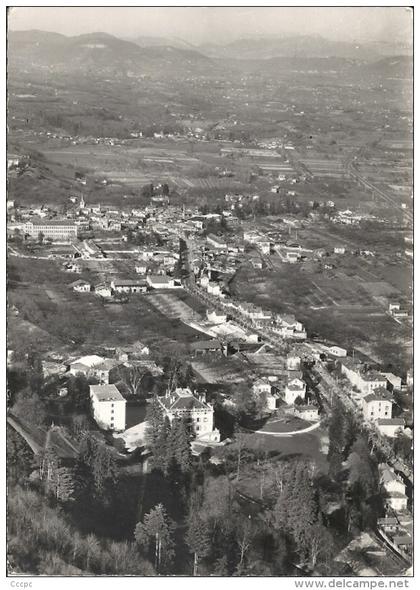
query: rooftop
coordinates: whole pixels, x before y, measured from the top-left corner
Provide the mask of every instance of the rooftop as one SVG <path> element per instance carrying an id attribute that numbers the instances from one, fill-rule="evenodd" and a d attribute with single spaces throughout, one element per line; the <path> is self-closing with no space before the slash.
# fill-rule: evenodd
<path id="1" fill-rule="evenodd" d="M 170 277 L 163 275 L 149 275 L 149 280 L 156 284 L 167 284 L 171 281 Z"/>
<path id="2" fill-rule="evenodd" d="M 110 385 L 90 385 L 90 392 L 92 396 L 96 397 L 97 400 L 101 402 L 106 401 L 125 401 L 125 399 L 114 384 Z"/>
<path id="3" fill-rule="evenodd" d="M 70 363 L 70 365 L 83 365 L 89 367 L 93 367 L 97 365 L 102 363 L 105 359 L 104 358 L 97 355 L 87 355 L 89 356 L 84 356 L 77 359 Z"/>
<path id="4" fill-rule="evenodd" d="M 76 227 L 76 223 L 73 221 L 65 219 L 63 220 L 32 219 L 28 221 L 28 223 L 32 223 L 34 225 L 43 225 L 64 226 L 72 226 Z"/>
<path id="5" fill-rule="evenodd" d="M 404 426 L 405 422 L 403 418 L 392 418 L 388 419 L 379 419 L 376 423 L 380 426 L 388 426 L 386 425 L 395 426 Z"/>
<path id="6" fill-rule="evenodd" d="M 217 339 L 213 339 L 211 340 L 202 340 L 194 342 L 191 343 L 191 348 L 194 350 L 206 350 L 221 349 L 222 347 L 221 342 Z"/>
<path id="7" fill-rule="evenodd" d="M 146 284 L 144 280 L 144 279 L 131 280 L 121 279 L 114 279 L 113 281 L 114 285 L 119 286 L 128 286 L 126 287 L 133 286 L 145 286 Z"/>
<path id="8" fill-rule="evenodd" d="M 164 407 L 168 410 L 181 410 L 204 409 L 210 409 L 210 407 L 203 401 L 197 398 L 189 388 L 177 388 L 175 392 L 165 397 L 160 399 L 160 401 Z"/>
<path id="9" fill-rule="evenodd" d="M 376 401 L 385 401 L 392 402 L 392 398 L 389 394 L 387 395 L 384 390 L 383 392 L 379 390 L 378 390 L 373 393 L 370 394 L 363 398 L 364 402 L 368 403 Z"/>

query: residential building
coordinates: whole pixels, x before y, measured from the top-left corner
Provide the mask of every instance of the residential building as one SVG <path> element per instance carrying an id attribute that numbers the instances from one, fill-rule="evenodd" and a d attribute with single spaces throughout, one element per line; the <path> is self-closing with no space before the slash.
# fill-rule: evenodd
<path id="1" fill-rule="evenodd" d="M 115 385 L 90 385 L 90 394 L 93 416 L 98 425 L 104 429 L 116 431 L 124 431 L 126 426 L 126 401 Z"/>
<path id="2" fill-rule="evenodd" d="M 383 518 L 378 518 L 377 522 L 377 526 L 381 529 L 382 529 L 384 533 L 393 535 L 398 529 L 399 527 L 398 519 L 395 517 L 388 516 Z"/>
<path id="3" fill-rule="evenodd" d="M 98 380 L 100 383 L 109 384 L 111 378 L 118 374 L 118 367 L 120 366 L 120 362 L 115 359 L 104 358 L 97 355 L 88 355 L 80 358 L 69 364 L 69 373 L 76 375 L 80 372 L 88 378 L 92 377 Z"/>
<path id="4" fill-rule="evenodd" d="M 273 412 L 278 409 L 280 400 L 281 399 L 278 393 L 271 393 L 266 395 L 266 407 L 267 411 Z"/>
<path id="5" fill-rule="evenodd" d="M 207 318 L 208 321 L 214 324 L 222 324 L 226 322 L 227 318 L 226 314 L 225 314 L 214 309 L 212 310 L 207 310 L 206 314 Z"/>
<path id="6" fill-rule="evenodd" d="M 111 280 L 111 286 L 114 291 L 118 293 L 145 293 L 147 290 L 147 283 L 142 279 L 132 280 L 116 279 Z"/>
<path id="7" fill-rule="evenodd" d="M 222 294 L 222 292 L 220 284 L 216 282 L 210 281 L 207 286 L 207 290 L 209 294 L 217 296 L 221 296 Z"/>
<path id="8" fill-rule="evenodd" d="M 385 502 L 390 508 L 398 512 L 407 509 L 408 499 L 406 495 L 406 488 L 404 483 L 400 476 L 398 476 L 392 468 L 385 464 L 379 465 L 380 477 L 380 484 L 387 496 Z"/>
<path id="9" fill-rule="evenodd" d="M 94 289 L 96 294 L 102 297 L 111 297 L 112 295 L 112 291 L 111 286 L 105 283 L 101 283 L 97 285 L 96 285 Z"/>
<path id="10" fill-rule="evenodd" d="M 382 372 L 381 374 L 384 376 L 387 382 L 387 388 L 391 391 L 397 390 L 401 390 L 402 384 L 402 380 L 400 377 L 388 372 Z"/>
<path id="11" fill-rule="evenodd" d="M 82 293 L 91 291 L 91 284 L 87 281 L 85 281 L 81 279 L 80 279 L 76 281 L 75 281 L 69 285 L 74 291 L 80 292 Z"/>
<path id="12" fill-rule="evenodd" d="M 269 382 L 262 379 L 257 379 L 253 384 L 252 389 L 254 394 L 260 395 L 263 394 L 267 394 L 267 395 L 271 394 L 272 387 L 270 383 Z"/>
<path id="13" fill-rule="evenodd" d="M 380 389 L 372 393 L 365 396 L 362 403 L 363 415 L 366 421 L 376 421 L 380 419 L 388 419 L 392 417 L 392 400 L 386 390 Z"/>
<path id="14" fill-rule="evenodd" d="M 223 353 L 223 346 L 218 339 L 213 339 L 211 340 L 207 340 L 192 342 L 190 345 L 190 349 L 192 353 L 196 356 L 212 353 Z"/>
<path id="15" fill-rule="evenodd" d="M 147 270 L 147 265 L 144 263 L 137 263 L 135 266 L 135 272 L 138 274 L 146 274 Z"/>
<path id="16" fill-rule="evenodd" d="M 291 409 L 291 413 L 297 417 L 303 420 L 311 422 L 316 422 L 319 418 L 319 409 L 317 406 L 310 404 L 303 405 L 296 405 Z"/>
<path id="17" fill-rule="evenodd" d="M 412 387 L 414 383 L 413 369 L 409 369 L 407 372 L 406 377 L 406 383 L 408 387 Z"/>
<path id="18" fill-rule="evenodd" d="M 286 366 L 287 370 L 292 371 L 299 371 L 301 367 L 301 361 L 300 357 L 296 354 L 292 352 L 287 355 L 286 360 Z"/>
<path id="19" fill-rule="evenodd" d="M 341 361 L 341 372 L 347 377 L 351 384 L 359 390 L 363 396 L 374 392 L 377 389 L 382 388 L 386 388 L 387 382 L 386 378 L 378 372 L 365 370 L 362 364 L 350 358 L 343 358 Z"/>
<path id="20" fill-rule="evenodd" d="M 299 397 L 303 400 L 305 399 L 306 389 L 306 384 L 302 379 L 295 377 L 296 378 L 289 379 L 285 388 L 285 393 L 284 397 L 285 403 L 289 405 L 294 404 L 297 398 Z"/>
<path id="21" fill-rule="evenodd" d="M 191 434 L 198 438 L 207 440 L 210 442 L 220 442 L 220 432 L 214 428 L 214 410 L 212 405 L 206 403 L 204 394 L 197 396 L 188 388 L 178 388 L 173 392 L 169 392 L 163 397 L 158 399 L 166 415 L 171 422 L 175 419 L 184 419 L 189 426 Z"/>
<path id="22" fill-rule="evenodd" d="M 41 233 L 44 238 L 48 238 L 54 241 L 69 242 L 77 238 L 79 226 L 75 222 L 66 219 L 62 220 L 37 220 L 33 219 L 28 221 L 24 224 L 24 232 L 33 238 L 37 239 Z"/>
<path id="23" fill-rule="evenodd" d="M 403 432 L 405 426 L 405 422 L 403 418 L 387 418 L 385 419 L 377 419 L 376 425 L 380 433 L 384 436 L 390 437 L 391 438 L 395 438 L 399 433 Z"/>
<path id="24" fill-rule="evenodd" d="M 147 283 L 151 288 L 156 289 L 166 289 L 181 288 L 182 286 L 181 281 L 173 278 L 166 275 L 148 275 L 146 278 Z"/>
<path id="25" fill-rule="evenodd" d="M 333 346 L 332 346 L 328 349 L 328 353 L 332 356 L 339 358 L 342 358 L 347 356 L 347 352 L 345 349 L 335 345 Z"/>

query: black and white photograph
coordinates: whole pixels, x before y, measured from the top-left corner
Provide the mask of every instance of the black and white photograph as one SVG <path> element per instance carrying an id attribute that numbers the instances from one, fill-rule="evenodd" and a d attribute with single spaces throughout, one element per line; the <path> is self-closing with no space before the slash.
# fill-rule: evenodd
<path id="1" fill-rule="evenodd" d="M 413 580 L 414 450 L 414 6 L 375 6 L 5 6 L 5 248 L 5 400 L 5 576 L 8 588 L 56 589 L 66 582 L 101 588 L 105 577 L 121 577 L 134 588 L 166 578 L 272 578 L 276 588 L 410 588 Z"/>

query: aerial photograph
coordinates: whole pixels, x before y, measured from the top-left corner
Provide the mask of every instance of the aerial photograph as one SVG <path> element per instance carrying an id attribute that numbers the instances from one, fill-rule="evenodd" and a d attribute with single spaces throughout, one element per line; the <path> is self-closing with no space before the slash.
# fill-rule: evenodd
<path id="1" fill-rule="evenodd" d="M 387 579 L 381 588 L 403 588 L 413 579 L 413 285 L 414 237 L 413 174 L 413 7 L 398 6 L 288 7 L 3 7 L 7 23 L 7 92 L 6 296 L 7 346 L 5 395 L 6 521 L 5 574 L 9 587 L 23 587 L 12 577 L 81 577 L 88 586 L 94 577 L 276 577 L 289 588 L 313 586 L 302 578 L 356 579 Z"/>

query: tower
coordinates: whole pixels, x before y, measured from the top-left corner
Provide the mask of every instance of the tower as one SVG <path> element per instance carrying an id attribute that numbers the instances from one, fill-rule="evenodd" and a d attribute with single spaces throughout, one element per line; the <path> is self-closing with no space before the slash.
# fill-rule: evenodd
<path id="1" fill-rule="evenodd" d="M 82 193 L 80 200 L 79 209 L 84 209 L 85 207 L 85 202 L 83 194 Z"/>

